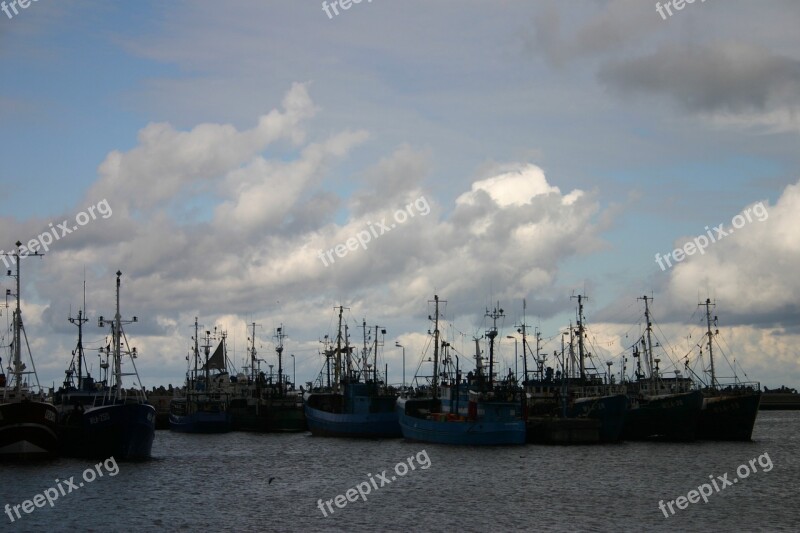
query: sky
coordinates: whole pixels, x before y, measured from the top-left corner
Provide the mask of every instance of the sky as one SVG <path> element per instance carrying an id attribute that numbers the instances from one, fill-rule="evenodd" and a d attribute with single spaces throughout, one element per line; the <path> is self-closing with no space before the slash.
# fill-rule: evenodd
<path id="1" fill-rule="evenodd" d="M 37 1 L 0 15 L 0 249 L 11 254 L 15 242 L 33 243 L 45 256 L 22 258 L 22 317 L 41 384 L 59 386 L 77 340 L 77 328 L 68 321 L 86 301 L 85 343 L 90 370 L 96 375 L 108 331 L 97 327 L 97 317 L 114 315 L 115 272 L 121 271 L 121 313 L 138 321 L 125 328 L 145 387 L 182 383 L 196 316 L 204 331 L 227 331 L 230 360 L 241 371 L 252 329 L 263 371 L 275 365 L 275 328 L 286 332 L 283 366 L 301 384 L 316 379 L 323 365 L 321 339 L 336 335 L 336 306 L 342 306 L 353 344 L 363 345 L 361 325 L 385 328 L 380 356 L 391 383 L 401 383 L 404 351 L 407 381 L 429 352 L 433 295 L 441 298 L 442 332 L 465 365 L 492 324 L 486 313 L 500 308 L 497 373 L 522 365 L 518 325 L 540 328 L 546 365 L 553 365 L 565 328 L 576 321 L 576 295 L 584 295 L 585 338 L 599 368 L 632 373 L 631 350 L 644 331 L 644 296 L 648 296 L 663 372 L 704 372 L 705 310 L 697 305 L 711 299 L 718 378 L 756 381 L 767 387 L 800 386 L 800 284 L 795 270 L 800 263 L 800 37 L 796 31 L 800 4 L 791 0 L 697 2 L 666 11 L 641 0 L 375 0 L 327 10 L 317 1 Z M 3 275 L 0 284 L 13 308 L 14 279 Z M 0 355 L 8 366 L 10 335 L 5 330 Z M 0 320 L 7 328 L 12 310 L 4 307 Z"/>

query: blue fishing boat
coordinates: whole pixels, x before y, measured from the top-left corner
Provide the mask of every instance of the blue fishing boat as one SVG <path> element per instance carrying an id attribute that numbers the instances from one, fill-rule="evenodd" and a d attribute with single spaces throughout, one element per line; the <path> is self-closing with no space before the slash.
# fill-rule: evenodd
<path id="1" fill-rule="evenodd" d="M 442 444 L 487 446 L 485 445 L 513 445 L 524 444 L 526 435 L 525 422 L 522 417 L 522 403 L 515 386 L 494 385 L 493 376 L 493 344 L 497 331 L 495 326 L 489 331 L 490 347 L 489 377 L 484 375 L 480 354 L 476 354 L 476 371 L 468 373 L 466 379 L 462 377 L 459 358 L 448 342 L 440 340 L 439 323 L 439 297 L 435 294 L 433 302 L 435 306 L 433 336 L 433 371 L 430 388 L 424 388 L 424 397 L 402 397 L 397 399 L 396 408 L 403 436 L 409 440 Z M 442 351 L 443 373 L 439 371 L 440 347 Z M 455 367 L 450 355 L 455 356 Z M 444 376 L 444 381 L 440 384 L 440 376 Z"/>
<path id="2" fill-rule="evenodd" d="M 347 336 L 342 329 L 343 306 L 338 308 L 339 326 L 334 348 L 325 343 L 326 365 L 328 369 L 328 390 L 311 391 L 305 395 L 305 415 L 308 428 L 314 436 L 369 438 L 380 438 L 401 437 L 401 432 L 395 407 L 396 395 L 390 392 L 378 374 L 377 355 L 379 344 L 379 334 L 385 334 L 385 330 L 376 325 L 373 351 L 367 349 L 366 321 L 362 324 L 364 331 L 364 347 L 361 358 L 355 358 Z M 332 360 L 334 364 L 334 379 L 330 383 L 330 366 Z M 372 365 L 369 362 L 369 354 L 373 355 Z"/>
<path id="3" fill-rule="evenodd" d="M 199 326 L 195 317 L 195 328 L 193 356 L 193 367 L 187 371 L 186 387 L 183 395 L 172 399 L 169 408 L 169 424 L 172 431 L 191 433 L 224 433 L 232 430 L 232 416 L 229 409 L 229 394 L 228 389 L 230 381 L 227 370 L 224 332 L 212 356 L 209 357 L 212 340 L 210 331 L 206 331 L 204 349 L 205 359 L 201 366 L 198 334 Z M 212 370 L 218 371 L 212 374 Z"/>
<path id="4" fill-rule="evenodd" d="M 78 327 L 78 342 L 63 385 L 54 393 L 54 402 L 58 410 L 58 428 L 61 440 L 61 453 L 66 456 L 97 459 L 113 457 L 119 460 L 150 458 L 155 432 L 156 409 L 149 403 L 135 367 L 136 349 L 129 347 L 121 326 L 138 321 L 136 316 L 131 320 L 122 320 L 119 309 L 120 273 L 118 270 L 116 282 L 116 311 L 114 319 L 110 323 L 112 341 L 99 351 L 102 358 L 100 366 L 102 381 L 96 382 L 86 370 L 82 341 L 82 326 L 87 320 L 79 310 L 78 317 L 68 319 Z M 124 376 L 134 376 L 137 385 L 131 389 L 125 389 L 122 382 Z M 123 372 L 123 356 L 129 356 L 132 372 Z M 104 327 L 106 322 L 102 316 L 97 320 L 100 327 Z"/>

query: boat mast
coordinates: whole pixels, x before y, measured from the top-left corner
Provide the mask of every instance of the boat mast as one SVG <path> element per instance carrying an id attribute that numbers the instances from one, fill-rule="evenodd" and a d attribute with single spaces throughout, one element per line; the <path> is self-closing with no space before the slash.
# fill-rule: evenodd
<path id="1" fill-rule="evenodd" d="M 121 283 L 120 279 L 121 275 L 121 271 L 116 271 L 116 308 L 113 332 L 114 352 L 114 369 L 115 387 L 117 396 L 121 395 L 121 384 L 122 380 L 121 369 L 121 319 L 119 302 L 120 288 Z"/>
<path id="2" fill-rule="evenodd" d="M 20 260 L 19 251 L 17 250 L 14 255 L 16 258 L 16 277 L 15 281 L 16 285 L 16 308 L 14 314 L 14 359 L 15 389 L 16 398 L 20 398 L 21 390 L 21 377 L 22 373 L 21 352 L 21 316 L 20 293 Z M 16 243 L 18 250 L 22 243 L 17 241 Z"/>
<path id="3" fill-rule="evenodd" d="M 497 318 L 504 317 L 503 310 L 501 307 L 498 311 L 499 305 L 499 301 L 491 313 L 487 308 L 485 316 L 492 318 L 493 324 L 489 331 L 486 332 L 486 335 L 489 339 L 490 344 L 489 365 L 489 389 L 493 388 L 493 382 L 494 340 L 498 333 L 496 323 Z"/>
<path id="4" fill-rule="evenodd" d="M 362 369 L 362 374 L 364 377 L 365 384 L 369 377 L 368 364 L 369 355 L 368 354 L 367 342 L 366 323 L 365 319 L 362 319 L 363 341 L 362 355 L 361 359 Z"/>
<path id="5" fill-rule="evenodd" d="M 83 390 L 83 378 L 82 373 L 84 354 L 82 343 L 82 325 L 89 320 L 82 315 L 82 310 L 79 310 L 78 317 L 76 318 L 69 317 L 68 319 L 70 323 L 77 325 L 79 331 L 78 338 L 78 343 L 76 349 L 78 360 L 78 390 Z M 85 308 L 85 298 L 84 300 L 84 310 Z"/>
<path id="6" fill-rule="evenodd" d="M 434 295 L 435 310 L 434 319 L 434 362 L 432 388 L 432 395 L 433 399 L 438 399 L 438 372 L 439 340 L 439 329 L 438 325 L 439 311 L 439 300 L 438 295 Z"/>
<path id="7" fill-rule="evenodd" d="M 14 362 L 13 367 L 13 373 L 15 381 L 15 394 L 17 399 L 21 398 L 23 366 L 21 359 L 21 342 L 22 332 L 21 303 L 20 304 L 21 296 L 20 289 L 21 285 L 20 262 L 21 257 L 19 249 L 23 245 L 19 240 L 15 243 L 17 250 L 13 253 L 3 253 L 2 255 L 11 258 L 12 263 L 16 263 L 16 274 L 15 278 L 16 290 L 16 307 L 13 315 L 13 337 L 14 349 L 13 358 Z M 23 257 L 36 256 L 40 257 L 44 255 L 38 252 L 29 253 Z M 7 275 L 11 275 L 10 269 Z M 35 375 L 35 366 L 33 370 Z M 33 360 L 31 356 L 32 365 Z"/>
<path id="8" fill-rule="evenodd" d="M 342 332 L 341 334 L 342 322 L 343 306 L 339 306 L 339 311 L 336 354 L 335 360 L 334 377 L 334 384 L 333 391 L 338 393 L 341 379 L 341 366 L 342 360 L 341 355 L 342 349 L 341 345 L 342 339 Z"/>
<path id="9" fill-rule="evenodd" d="M 577 318 L 578 334 L 578 350 L 580 377 L 581 382 L 583 382 L 585 378 L 585 366 L 584 359 L 585 355 L 584 342 L 583 308 L 582 300 L 589 298 L 579 294 L 577 297 L 573 296 L 570 298 L 577 298 L 578 302 L 578 314 Z"/>
<path id="10" fill-rule="evenodd" d="M 646 295 L 638 299 L 643 299 L 645 304 L 646 332 L 646 344 L 647 360 L 651 382 L 654 388 L 656 377 L 653 370 L 654 366 L 651 335 L 652 325 L 650 317 L 648 301 L 654 298 L 648 298 Z"/>
<path id="11" fill-rule="evenodd" d="M 191 381 L 192 389 L 196 389 L 196 382 L 198 374 L 198 369 L 197 367 L 199 358 L 199 354 L 198 321 L 197 316 L 195 319 L 195 332 L 194 339 L 195 343 L 194 350 L 194 371 L 193 376 Z M 187 395 L 188 397 L 189 388 L 187 385 Z"/>
<path id="12" fill-rule="evenodd" d="M 708 297 L 705 304 L 700 304 L 706 306 L 707 329 L 708 341 L 708 348 L 710 361 L 711 381 L 711 388 L 715 389 L 717 384 L 716 380 L 713 353 L 713 335 L 711 329 L 711 324 L 710 307 L 713 305 Z"/>
<path id="13" fill-rule="evenodd" d="M 537 368 L 539 368 L 540 375 L 540 379 L 544 380 L 545 376 L 544 370 L 544 366 L 547 358 L 546 354 L 541 353 L 541 333 L 538 328 L 535 328 L 536 346 L 536 354 Z M 540 355 L 542 356 L 540 360 Z"/>
<path id="14" fill-rule="evenodd" d="M 526 348 L 526 330 L 527 326 L 526 321 L 526 301 L 527 300 L 523 299 L 523 320 L 522 324 L 517 331 L 523 335 L 523 371 L 524 375 L 523 384 L 528 381 L 528 376 Z"/>
<path id="15" fill-rule="evenodd" d="M 204 366 L 203 364 L 205 382 L 204 385 L 206 394 L 210 392 L 210 377 L 209 358 L 211 343 L 210 331 L 206 330 L 205 344 L 203 345 L 204 351 Z"/>
<path id="16" fill-rule="evenodd" d="M 278 383 L 280 387 L 280 394 L 283 394 L 284 387 L 282 381 L 282 353 L 284 349 L 283 344 L 283 338 L 286 336 L 283 332 L 283 328 L 282 324 L 277 329 L 276 337 L 278 341 L 276 348 L 276 352 L 278 356 Z"/>
<path id="17" fill-rule="evenodd" d="M 251 342 L 250 350 L 251 368 L 251 379 L 252 383 L 256 383 L 257 379 L 256 368 L 256 355 L 257 353 L 255 347 L 255 332 L 256 324 L 254 321 L 251 325 L 252 329 Z"/>
<path id="18" fill-rule="evenodd" d="M 373 359 L 374 378 L 373 379 L 374 385 L 377 389 L 378 383 L 378 372 L 377 361 L 378 347 L 379 343 L 378 340 L 379 326 L 377 324 L 375 327 L 375 339 Z"/>

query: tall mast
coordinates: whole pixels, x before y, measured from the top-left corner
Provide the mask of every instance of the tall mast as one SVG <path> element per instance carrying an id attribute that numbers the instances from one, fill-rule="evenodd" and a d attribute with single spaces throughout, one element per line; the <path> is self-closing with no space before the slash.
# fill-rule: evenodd
<path id="1" fill-rule="evenodd" d="M 16 292 L 16 305 L 13 318 L 13 342 L 14 346 L 13 361 L 13 373 L 15 381 L 15 396 L 17 399 L 21 398 L 23 366 L 21 359 L 21 347 L 22 327 L 23 329 L 21 314 L 21 293 L 20 289 L 21 285 L 20 262 L 21 257 L 36 256 L 40 257 L 44 255 L 38 252 L 29 253 L 25 256 L 20 255 L 21 242 L 17 241 L 15 244 L 17 248 L 13 253 L 3 253 L 2 255 L 11 258 L 12 263 L 16 263 L 16 274 L 15 278 Z M 33 360 L 31 356 L 31 362 L 33 366 Z M 11 275 L 10 269 L 7 274 Z M 33 370 L 35 375 L 35 366 Z"/>
<path id="2" fill-rule="evenodd" d="M 582 382 L 585 378 L 585 366 L 584 359 L 585 355 L 584 342 L 583 309 L 582 301 L 589 298 L 582 295 L 577 295 L 578 303 L 578 314 L 577 318 L 578 334 L 578 350 L 579 362 L 580 378 Z M 575 299 L 575 296 L 571 297 Z"/>
<path id="3" fill-rule="evenodd" d="M 439 299 L 437 294 L 434 297 L 435 308 L 434 321 L 434 362 L 432 388 L 432 395 L 434 399 L 438 399 L 438 370 L 439 348 L 439 329 L 438 325 L 439 311 Z"/>
<path id="4" fill-rule="evenodd" d="M 251 381 L 255 384 L 257 379 L 256 370 L 256 354 L 257 354 L 255 346 L 255 332 L 256 324 L 254 321 L 251 325 L 252 329 L 251 340 L 250 352 L 251 366 Z"/>
<path id="5" fill-rule="evenodd" d="M 379 341 L 378 336 L 379 331 L 379 327 L 377 324 L 375 327 L 375 338 L 373 360 L 373 365 L 374 376 L 373 380 L 375 387 L 377 387 L 378 381 L 378 375 L 377 358 Z"/>
<path id="6" fill-rule="evenodd" d="M 575 377 L 575 339 L 574 341 L 575 333 L 575 328 L 572 327 L 572 319 L 569 322 L 569 377 Z"/>
<path id="7" fill-rule="evenodd" d="M 83 377 L 82 373 L 84 354 L 82 343 L 82 325 L 89 320 L 82 315 L 82 310 L 79 310 L 77 318 L 68 317 L 70 323 L 77 325 L 79 333 L 78 336 L 78 343 L 76 349 L 76 354 L 78 358 L 78 380 L 77 385 L 79 390 L 83 390 Z M 84 310 L 85 308 L 85 296 L 84 298 Z"/>
<path id="8" fill-rule="evenodd" d="M 205 344 L 203 345 L 205 358 L 204 362 L 205 388 L 206 392 L 210 392 L 210 377 L 209 358 L 211 343 L 210 331 L 206 330 Z"/>
<path id="9" fill-rule="evenodd" d="M 526 301 L 527 300 L 523 299 L 523 319 L 522 324 L 518 327 L 517 332 L 522 334 L 523 346 L 523 375 L 524 373 L 523 385 L 528 379 L 527 359 L 526 336 L 526 330 L 527 326 L 526 321 Z M 538 345 L 537 350 L 538 352 Z"/>
<path id="10" fill-rule="evenodd" d="M 113 332 L 114 352 L 114 357 L 115 387 L 118 395 L 121 391 L 121 384 L 122 380 L 121 369 L 121 318 L 119 301 L 121 280 L 120 282 L 121 272 L 119 269 L 116 273 L 116 308 Z"/>
<path id="11" fill-rule="evenodd" d="M 646 341 L 647 361 L 649 368 L 650 378 L 651 382 L 654 382 L 656 377 L 654 374 L 654 365 L 651 334 L 652 326 L 650 317 L 648 300 L 652 300 L 654 298 L 648 298 L 646 295 L 639 299 L 643 299 L 645 304 L 646 332 Z"/>
<path id="12" fill-rule="evenodd" d="M 197 368 L 199 357 L 199 349 L 198 326 L 198 320 L 196 316 L 194 325 L 195 327 L 195 332 L 194 339 L 195 343 L 194 350 L 194 372 L 192 382 L 192 388 L 196 390 L 196 382 L 198 374 L 198 366 Z M 188 387 L 187 388 L 187 394 L 188 392 Z"/>
<path id="13" fill-rule="evenodd" d="M 540 360 L 541 350 L 540 352 L 541 342 L 541 334 L 537 326 L 535 330 L 536 344 L 536 357 L 537 367 L 539 371 L 539 377 L 542 381 L 544 378 L 544 362 L 546 357 Z"/>
<path id="14" fill-rule="evenodd" d="M 21 331 L 22 323 L 21 319 L 20 288 L 20 263 L 19 248 L 22 244 L 18 240 L 16 244 L 18 249 L 15 253 L 16 259 L 16 308 L 14 314 L 14 370 L 16 383 L 15 388 L 16 397 L 20 399 L 21 389 L 21 375 L 22 371 L 21 364 Z"/>
<path id="15" fill-rule="evenodd" d="M 717 384 L 716 380 L 713 353 L 713 335 L 711 329 L 711 324 L 710 307 L 713 305 L 708 297 L 705 302 L 707 323 L 708 347 L 710 361 L 711 381 L 711 388 L 715 389 Z"/>
<path id="16" fill-rule="evenodd" d="M 341 334 L 342 323 L 343 307 L 339 305 L 339 311 L 336 354 L 335 360 L 334 377 L 334 391 L 338 393 L 341 379 L 341 362 L 342 364 L 341 355 L 342 349 L 341 345 L 342 339 L 342 332 Z"/>
<path id="17" fill-rule="evenodd" d="M 276 352 L 278 356 L 278 381 L 280 388 L 280 393 L 283 394 L 282 368 L 282 353 L 284 349 L 283 344 L 283 340 L 286 336 L 283 331 L 282 323 L 277 329 L 276 337 L 278 341 L 276 348 Z"/>
<path id="18" fill-rule="evenodd" d="M 499 309 L 499 301 L 496 308 L 495 306 L 491 314 L 487 308 L 485 316 L 492 318 L 493 322 L 492 326 L 486 334 L 490 341 L 489 370 L 489 384 L 490 390 L 493 386 L 493 380 L 494 344 L 494 340 L 498 333 L 496 323 L 497 318 L 504 317 L 503 309 Z"/>
<path id="19" fill-rule="evenodd" d="M 363 345 L 361 361 L 362 367 L 362 374 L 364 377 L 365 384 L 369 377 L 368 366 L 368 360 L 369 358 L 367 344 L 367 337 L 366 328 L 367 328 L 365 319 L 362 319 L 363 341 Z"/>

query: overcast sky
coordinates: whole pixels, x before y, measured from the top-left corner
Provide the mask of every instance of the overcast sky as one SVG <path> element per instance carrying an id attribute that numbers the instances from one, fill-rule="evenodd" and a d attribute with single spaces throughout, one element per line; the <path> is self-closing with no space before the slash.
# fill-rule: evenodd
<path id="1" fill-rule="evenodd" d="M 662 18 L 652 2 L 636 0 L 373 0 L 328 15 L 318 1 L 40 1 L 0 16 L 0 247 L 5 251 L 51 232 L 45 257 L 23 259 L 23 318 L 41 382 L 60 384 L 78 333 L 66 318 L 81 306 L 84 277 L 89 318 L 85 334 L 89 363 L 97 374 L 97 348 L 106 344 L 95 318 L 113 315 L 114 272 L 122 270 L 122 315 L 140 317 L 126 332 L 140 354 L 136 362 L 146 386 L 182 383 L 194 317 L 206 328 L 227 329 L 231 359 L 241 367 L 248 324 L 255 322 L 259 356 L 275 365 L 273 330 L 284 324 L 286 355 L 295 354 L 298 384 L 314 379 L 322 366 L 319 339 L 335 333 L 335 306 L 344 305 L 354 342 L 361 343 L 361 321 L 387 328 L 384 354 L 391 382 L 401 382 L 401 351 L 394 342 L 405 345 L 408 377 L 424 352 L 434 293 L 444 300 L 445 336 L 468 359 L 487 328 L 486 308 L 502 307 L 499 373 L 514 365 L 514 335 L 526 302 L 527 324 L 540 327 L 549 364 L 575 311 L 575 295 L 585 293 L 589 344 L 600 365 L 612 360 L 615 374 L 643 329 L 643 295 L 651 296 L 658 337 L 670 356 L 702 369 L 696 360 L 705 322 L 697 304 L 711 297 L 724 352 L 741 377 L 772 387 L 800 385 L 799 279 L 800 253 L 800 4 L 792 0 L 695 2 Z M 716 366 L 722 376 L 734 375 L 723 359 Z M 13 288 L 13 278 L 2 277 L 2 289 Z M 0 354 L 7 366 L 9 335 Z"/>

